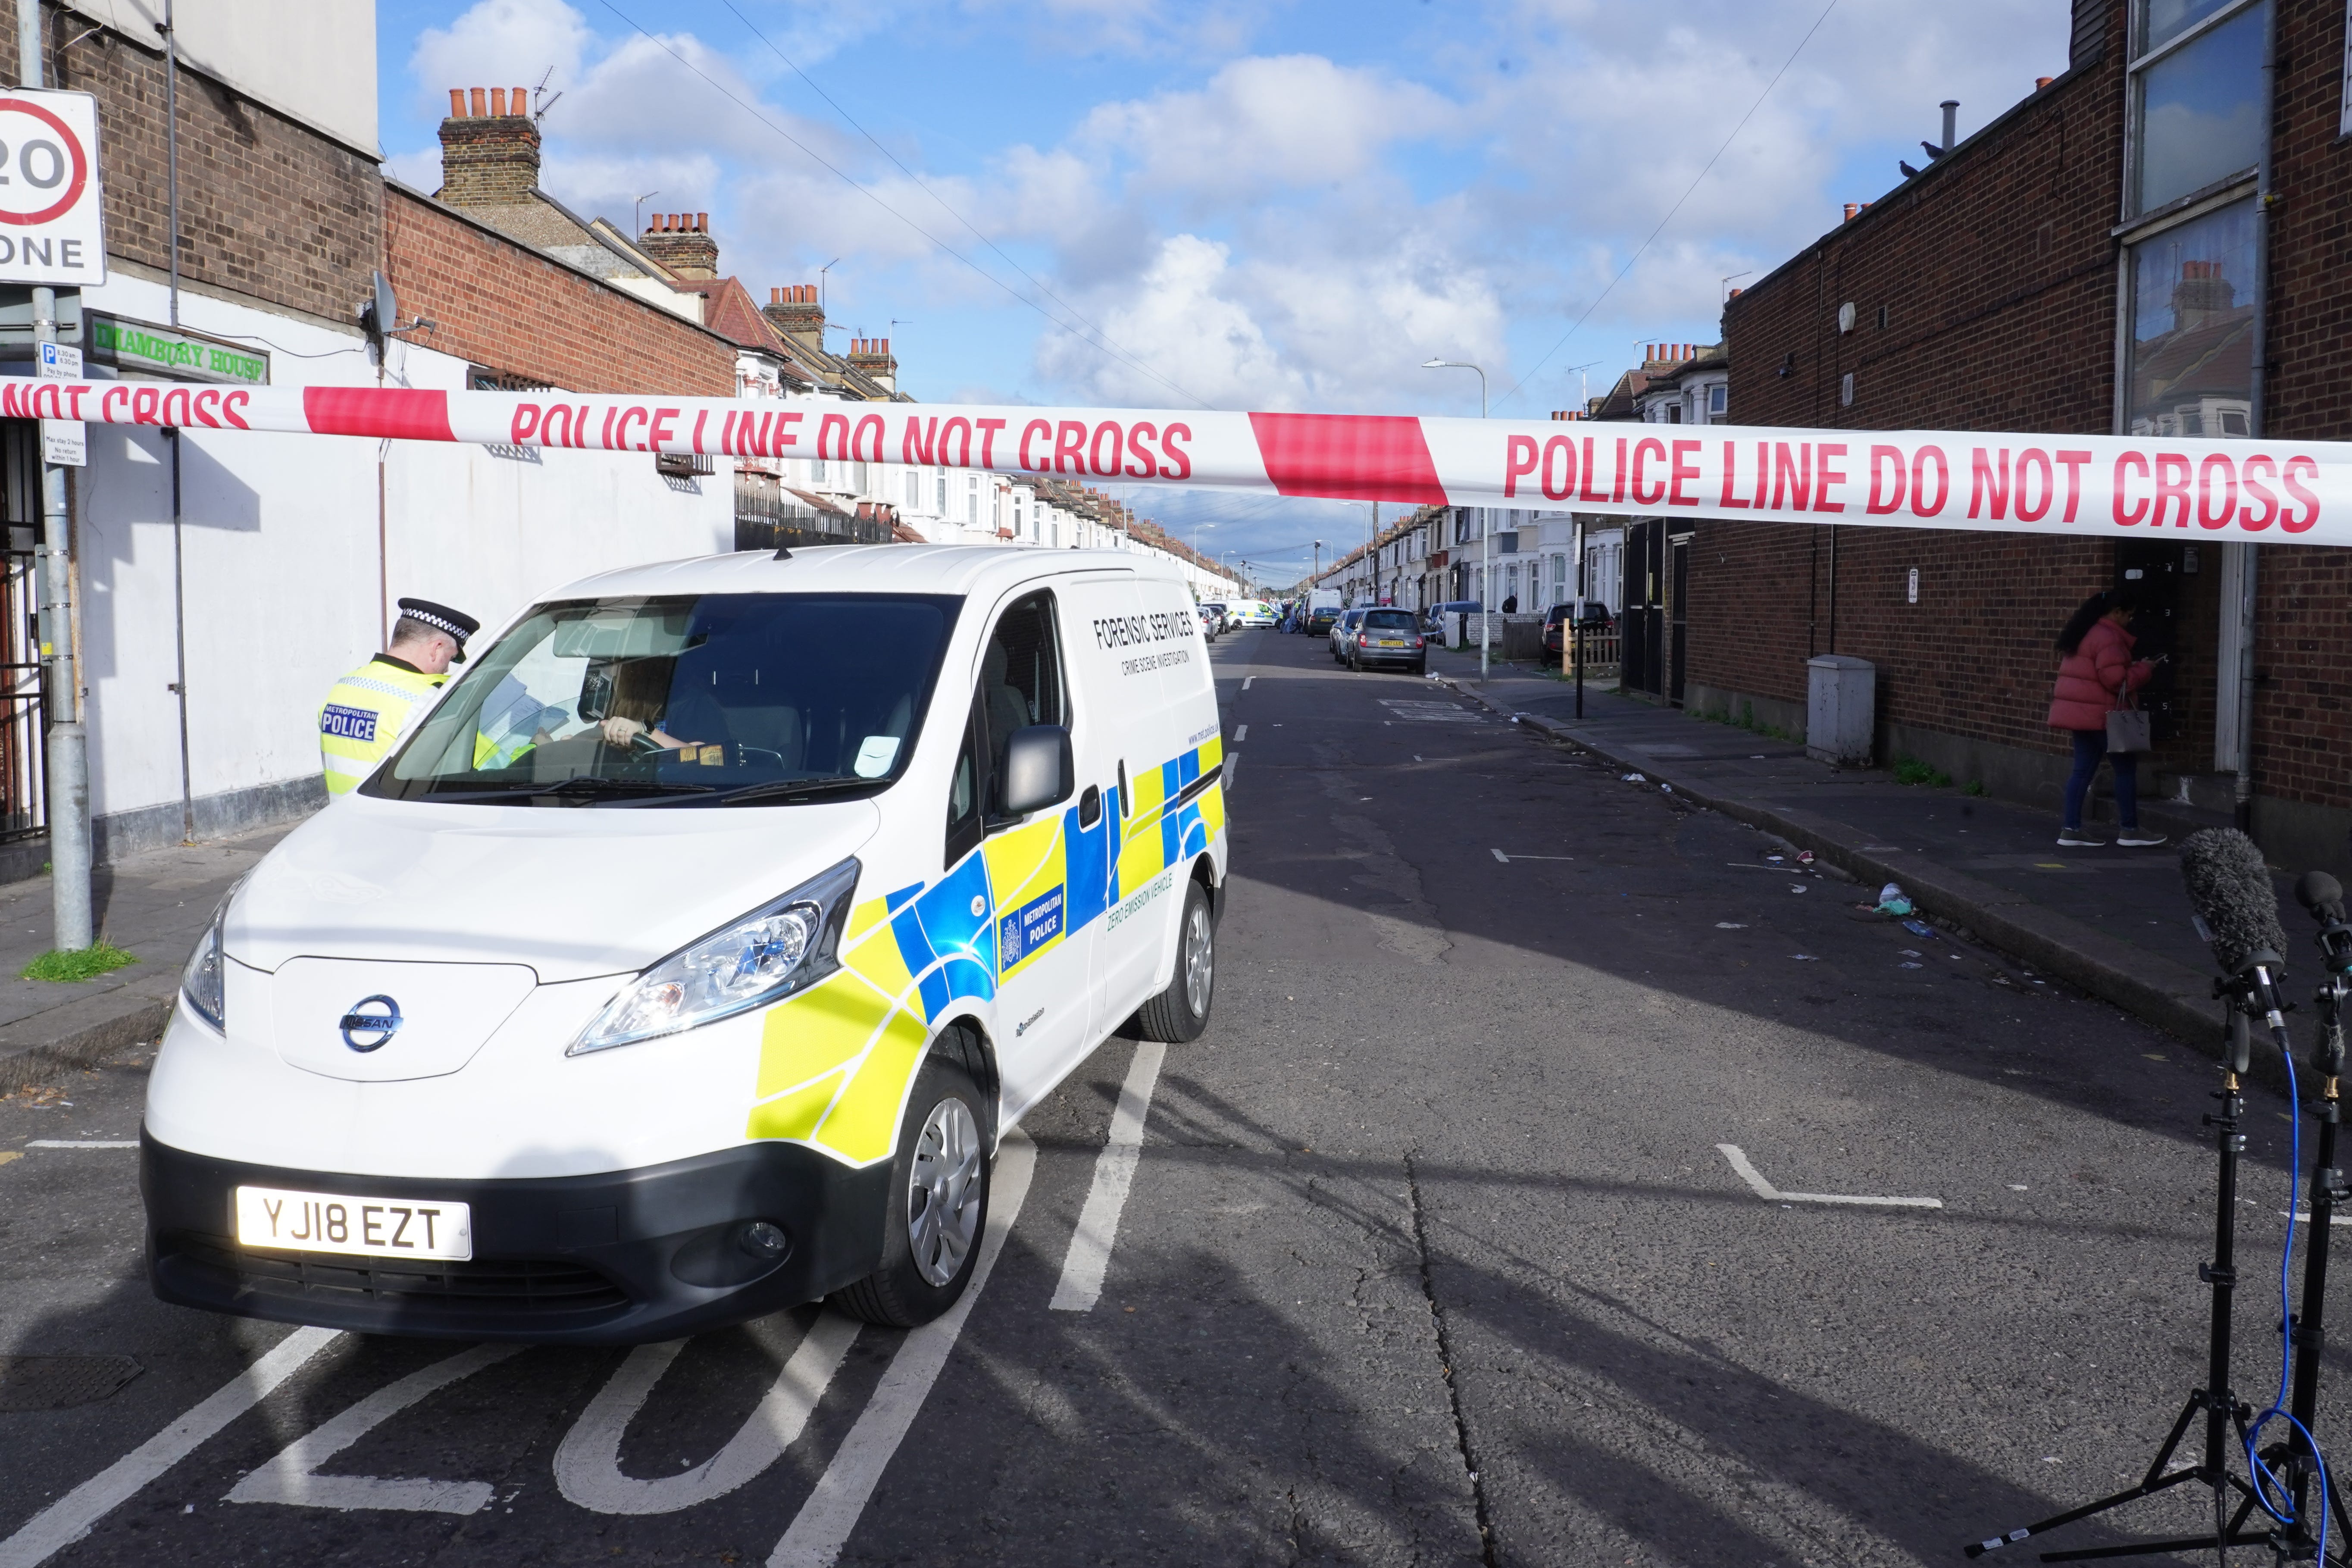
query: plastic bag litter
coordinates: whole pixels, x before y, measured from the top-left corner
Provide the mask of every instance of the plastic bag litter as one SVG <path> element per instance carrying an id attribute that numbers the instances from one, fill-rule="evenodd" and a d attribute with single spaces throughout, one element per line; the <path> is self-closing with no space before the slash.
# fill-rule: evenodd
<path id="1" fill-rule="evenodd" d="M 1931 937 L 1935 934 L 1932 927 L 1921 921 L 1915 919 L 1904 919 L 1901 923 L 1905 929 L 1920 937 Z"/>
<path id="2" fill-rule="evenodd" d="M 1662 783 L 1660 786 L 1663 792 L 1669 794 L 1673 794 L 1673 788 L 1670 783 Z"/>
<path id="3" fill-rule="evenodd" d="M 1636 783 L 1648 783 L 1644 774 L 1638 772 L 1633 772 L 1622 775 L 1621 782 Z"/>
<path id="4" fill-rule="evenodd" d="M 1812 864 L 1815 858 L 1812 852 L 1808 850 L 1799 850 L 1797 858 L 1799 865 L 1809 866 Z"/>
<path id="5" fill-rule="evenodd" d="M 1890 882 L 1882 887 L 1876 911 L 1896 917 L 1912 915 L 1915 907 L 1897 884 Z"/>

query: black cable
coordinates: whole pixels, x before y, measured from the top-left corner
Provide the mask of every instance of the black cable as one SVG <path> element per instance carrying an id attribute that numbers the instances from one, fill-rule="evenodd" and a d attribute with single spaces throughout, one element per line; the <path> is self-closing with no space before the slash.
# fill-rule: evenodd
<path id="1" fill-rule="evenodd" d="M 1694 193 L 1772 90 L 1839 2 L 1831 0 L 1746 113 L 1670 209 L 1597 298 L 1543 357 L 1496 403 L 1507 402 L 1574 336 L 1651 245 Z"/>
<path id="2" fill-rule="evenodd" d="M 1062 330 L 1070 331 L 1066 324 L 900 211 L 711 77 L 663 39 L 638 24 L 611 0 L 600 0 L 605 8 L 751 117 L 934 246 Z M 1207 403 L 1148 366 L 1129 359 L 1134 367 L 1188 399 L 1207 408 Z M 1125 355 L 1100 343 L 1087 340 L 1097 350 Z"/>

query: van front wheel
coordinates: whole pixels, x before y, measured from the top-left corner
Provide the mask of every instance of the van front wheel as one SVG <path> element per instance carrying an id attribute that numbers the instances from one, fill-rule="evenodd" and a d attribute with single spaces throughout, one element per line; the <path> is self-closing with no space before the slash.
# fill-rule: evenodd
<path id="1" fill-rule="evenodd" d="M 991 1171 L 984 1131 L 986 1104 L 967 1069 L 959 1062 L 934 1052 L 919 1070 L 902 1121 L 886 1215 L 881 1266 L 872 1274 L 835 1293 L 835 1305 L 862 1321 L 908 1329 L 930 1321 L 952 1307 L 969 1285 L 986 1224 Z"/>
<path id="2" fill-rule="evenodd" d="M 1146 1002 L 1135 1016 L 1143 1037 L 1165 1043 L 1185 1043 L 1198 1038 L 1205 1030 L 1213 999 L 1215 930 L 1207 892 L 1197 881 L 1187 881 L 1175 972 L 1166 990 Z"/>

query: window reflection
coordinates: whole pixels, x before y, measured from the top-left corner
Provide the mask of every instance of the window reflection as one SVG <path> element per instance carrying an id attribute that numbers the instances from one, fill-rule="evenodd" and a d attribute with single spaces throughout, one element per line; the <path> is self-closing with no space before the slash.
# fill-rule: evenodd
<path id="1" fill-rule="evenodd" d="M 2257 165 L 2267 129 L 2262 122 L 2262 58 L 2266 6 L 2257 5 L 2137 74 L 2140 95 L 2138 210 L 2145 211 Z"/>
<path id="2" fill-rule="evenodd" d="M 2254 203 L 2250 199 L 2165 232 L 2136 246 L 2132 253 L 2132 326 L 2125 429 L 2135 436 L 2242 437 L 2249 435 L 2252 403 L 2252 353 L 2255 303 Z"/>
<path id="3" fill-rule="evenodd" d="M 2143 0 L 2142 23 L 2139 47 L 2142 54 L 2158 47 L 2201 20 L 2225 8 L 2231 0 Z"/>

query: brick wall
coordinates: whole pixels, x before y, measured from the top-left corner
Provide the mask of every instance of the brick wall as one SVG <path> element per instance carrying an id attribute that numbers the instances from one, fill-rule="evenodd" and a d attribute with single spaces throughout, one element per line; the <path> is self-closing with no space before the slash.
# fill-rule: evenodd
<path id="1" fill-rule="evenodd" d="M 2345 219 L 2352 205 L 2352 145 L 2337 139 L 2346 47 L 2344 6 L 2334 0 L 2277 0 L 2280 62 L 2273 131 L 2268 358 L 2273 367 L 2264 421 L 2269 435 L 2338 440 L 2352 438 L 2352 408 L 2344 392 L 2352 372 L 2352 291 L 2346 288 L 2352 237 Z M 2346 706 L 2352 696 L 2352 565 L 2342 550 L 2271 548 L 2261 551 L 2254 759 L 2258 791 L 2267 796 L 2314 805 L 2344 806 L 2352 796 L 2347 757 L 2352 743 Z"/>
<path id="2" fill-rule="evenodd" d="M 727 341 L 659 308 L 593 280 L 396 185 L 387 187 L 385 205 L 386 269 L 405 315 L 423 315 L 437 325 L 423 341 L 439 352 L 464 356 L 486 367 L 580 392 L 732 396 L 736 349 Z"/>
<path id="3" fill-rule="evenodd" d="M 244 97 L 184 64 L 178 79 L 182 267 L 184 279 L 339 321 L 350 322 L 368 290 L 381 246 L 381 177 L 374 161 Z M 100 117 L 106 237 L 110 254 L 161 269 L 170 267 L 164 57 L 108 30 L 58 50 L 89 25 L 54 7 L 44 7 L 54 86 L 94 94 Z M 20 79 L 14 26 L 0 28 L 0 77 Z"/>
<path id="4" fill-rule="evenodd" d="M 1732 362 L 1729 419 L 1738 424 L 2105 433 L 2112 428 L 2116 321 L 2126 7 L 2076 0 L 2075 66 L 1917 179 L 1907 181 L 1743 293 L 1725 311 Z M 2051 637 L 2081 597 L 2115 581 L 2116 544 L 2102 540 L 1839 526 L 1832 643 L 1830 529 L 1703 521 L 1693 538 L 1688 679 L 1720 689 L 1801 702 L 1807 654 L 1835 649 L 1878 664 L 1881 721 L 2054 754 L 2062 739 L 2042 723 L 2055 660 Z M 2341 280 L 2352 258 L 2352 150 L 2336 140 L 2345 43 L 2339 0 L 2278 0 L 2282 60 L 2273 155 L 2269 434 L 2343 439 L 2352 420 L 2341 390 L 2352 367 L 2352 310 Z M 2338 551 L 2267 547 L 2260 552 L 2256 791 L 2268 798 L 2339 808 L 2352 804 L 2345 706 L 2352 689 L 2352 570 Z M 2184 579 L 2176 728 L 2159 760 L 2188 772 L 2212 765 L 2219 552 L 2201 549 L 2199 576 Z M 1838 306 L 1855 304 L 1854 330 L 1837 331 Z M 1910 568 L 1921 571 L 1920 603 L 1906 603 Z M 1854 375 L 1853 404 L 1841 405 L 1841 379 Z"/>

